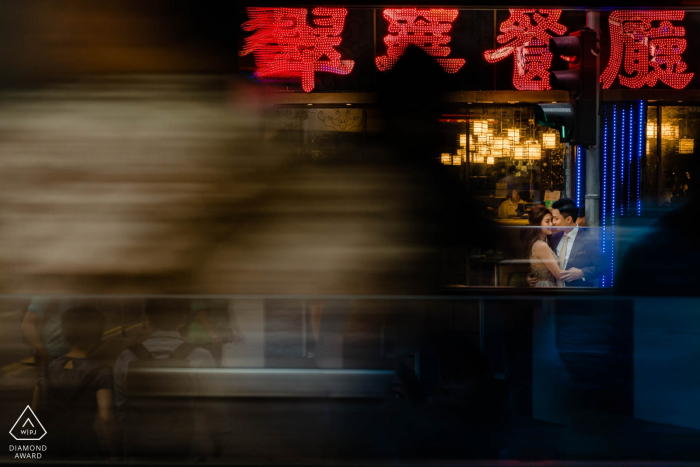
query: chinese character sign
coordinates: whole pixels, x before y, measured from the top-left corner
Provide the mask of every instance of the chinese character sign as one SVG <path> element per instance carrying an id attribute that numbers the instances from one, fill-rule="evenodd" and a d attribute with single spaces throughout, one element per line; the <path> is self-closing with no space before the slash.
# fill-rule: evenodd
<path id="1" fill-rule="evenodd" d="M 558 23 L 562 10 L 543 9 L 510 9 L 510 17 L 500 25 L 501 34 L 496 37 L 499 44 L 506 44 L 497 49 L 485 51 L 484 56 L 489 63 L 494 63 L 512 55 L 514 60 L 513 83 L 517 90 L 550 90 L 549 69 L 553 58 L 548 46 L 552 33 L 562 35 L 568 30 L 565 26 Z"/>
<path id="2" fill-rule="evenodd" d="M 304 92 L 311 92 L 315 86 L 315 72 L 325 72 L 346 75 L 353 70 L 354 60 L 341 60 L 341 54 L 335 49 L 342 41 L 340 35 L 343 30 L 348 10 L 344 8 L 335 8 L 317 7 L 312 9 L 313 26 L 309 25 L 307 20 L 308 10 L 304 8 L 267 8 L 249 7 L 247 11 L 250 19 L 242 26 L 245 31 L 256 31 L 250 37 L 246 38 L 244 47 L 240 54 L 246 55 L 254 52 L 257 68 L 255 77 L 300 78 Z"/>
<path id="3" fill-rule="evenodd" d="M 611 44 L 610 60 L 605 70 L 601 75 L 601 81 L 605 89 L 609 88 L 618 77 L 621 85 L 630 88 L 639 88 L 645 85 L 653 88 L 659 80 L 675 89 L 681 89 L 687 86 L 695 73 L 684 73 L 688 65 L 682 61 L 682 53 L 686 50 L 685 27 L 675 25 L 671 22 L 684 20 L 685 11 L 652 11 L 618 10 L 610 14 L 609 21 Z M 620 74 L 621 68 L 626 75 Z"/>
<path id="4" fill-rule="evenodd" d="M 375 62 L 380 71 L 386 71 L 392 68 L 410 45 L 418 46 L 433 57 L 447 57 L 452 49 L 447 45 L 452 38 L 446 34 L 452 29 L 452 24 L 458 15 L 458 9 L 434 9 L 405 8 L 401 9 L 385 9 L 383 15 L 389 23 L 388 32 L 384 39 L 387 49 L 387 55 L 376 57 Z M 455 73 L 465 64 L 465 60 L 461 58 L 436 58 L 436 60 L 447 73 Z"/>

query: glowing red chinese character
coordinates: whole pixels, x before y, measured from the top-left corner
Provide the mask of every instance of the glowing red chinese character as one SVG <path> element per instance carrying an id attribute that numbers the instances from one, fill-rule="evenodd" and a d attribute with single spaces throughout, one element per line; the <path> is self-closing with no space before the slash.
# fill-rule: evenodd
<path id="1" fill-rule="evenodd" d="M 660 80 L 674 89 L 681 89 L 688 85 L 695 73 L 682 73 L 688 68 L 680 55 L 686 50 L 685 27 L 675 26 L 670 22 L 684 19 L 685 11 L 650 11 L 618 10 L 610 14 L 609 21 L 611 44 L 611 54 L 609 62 L 601 77 L 603 88 L 609 88 L 619 76 L 619 83 L 628 88 L 639 88 L 645 85 L 652 87 Z M 628 76 L 618 74 L 624 59 L 624 71 Z M 653 27 L 652 22 L 658 22 L 658 27 Z"/>
<path id="2" fill-rule="evenodd" d="M 386 71 L 392 68 L 410 45 L 418 46 L 432 56 L 437 57 L 447 57 L 452 49 L 446 45 L 452 38 L 446 34 L 452 29 L 452 23 L 458 15 L 458 9 L 431 9 L 405 8 L 403 9 L 385 9 L 383 15 L 389 21 L 388 34 L 383 40 L 387 47 L 387 55 L 376 57 L 375 62 L 380 71 Z M 436 60 L 447 73 L 456 73 L 465 63 L 464 59 L 437 58 Z"/>
<path id="3" fill-rule="evenodd" d="M 254 52 L 257 68 L 255 77 L 301 78 L 303 91 L 310 92 L 315 88 L 315 72 L 326 72 L 344 75 L 350 73 L 354 65 L 354 60 L 340 60 L 341 54 L 334 48 L 342 42 L 340 35 L 343 30 L 348 10 L 344 8 L 335 8 L 317 7 L 312 10 L 314 27 L 308 25 L 307 18 L 308 10 L 304 8 L 267 8 L 249 7 L 247 10 L 250 20 L 242 25 L 243 30 L 256 32 L 246 39 L 244 49 L 240 52 L 241 56 Z"/>
<path id="4" fill-rule="evenodd" d="M 510 9 L 510 17 L 500 25 L 501 34 L 496 39 L 501 44 L 507 44 L 497 49 L 485 51 L 484 56 L 489 63 L 494 63 L 503 59 L 510 55 L 514 56 L 514 63 L 513 84 L 517 90 L 550 90 L 549 69 L 553 58 L 548 46 L 551 36 L 550 31 L 558 35 L 563 35 L 567 29 L 564 25 L 557 23 L 563 10 L 541 9 Z"/>

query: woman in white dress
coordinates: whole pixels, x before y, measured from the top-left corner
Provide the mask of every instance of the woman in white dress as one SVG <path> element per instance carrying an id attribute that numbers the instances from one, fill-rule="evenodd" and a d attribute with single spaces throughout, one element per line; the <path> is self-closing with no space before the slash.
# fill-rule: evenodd
<path id="1" fill-rule="evenodd" d="M 547 236 L 552 235 L 552 214 L 547 208 L 541 205 L 535 205 L 529 213 L 529 228 L 523 231 L 522 238 L 525 244 L 526 250 L 530 256 L 530 276 L 538 278 L 537 287 L 562 287 L 562 281 L 558 279 L 563 271 L 559 266 L 559 260 L 556 254 L 549 246 L 547 242 Z"/>

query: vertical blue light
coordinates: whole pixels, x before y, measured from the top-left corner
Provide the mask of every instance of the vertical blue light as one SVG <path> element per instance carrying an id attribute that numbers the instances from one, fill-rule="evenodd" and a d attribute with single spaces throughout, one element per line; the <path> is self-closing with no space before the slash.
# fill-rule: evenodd
<path id="1" fill-rule="evenodd" d="M 582 207 L 582 165 L 583 151 L 580 146 L 576 146 L 576 200 L 577 206 Z"/>
<path id="2" fill-rule="evenodd" d="M 603 161 L 603 172 L 602 207 L 601 211 L 602 217 L 602 247 L 603 257 L 605 257 L 607 237 L 606 212 L 608 208 L 607 205 L 608 195 L 607 197 L 608 187 L 607 167 L 608 161 L 608 125 L 607 104 L 603 109 L 604 118 L 603 133 L 603 155 L 602 153 Z M 601 279 L 601 286 L 606 287 L 606 275 L 603 275 Z"/>
<path id="3" fill-rule="evenodd" d="M 614 154 L 615 159 L 619 160 L 619 172 L 620 190 L 624 189 L 624 173 L 626 149 L 626 140 L 625 136 L 628 131 L 626 123 L 626 113 L 625 104 L 621 104 L 622 109 L 621 114 L 622 121 L 621 121 L 620 144 L 620 154 L 618 159 L 616 150 Z M 624 216 L 624 206 L 622 193 L 620 193 L 619 212 L 620 216 Z M 617 207 L 618 201 L 616 196 L 615 201 Z"/>
<path id="4" fill-rule="evenodd" d="M 632 104 L 630 104 L 629 111 L 628 151 L 627 164 L 628 169 L 627 196 L 627 201 L 626 205 L 627 209 L 627 214 L 631 216 L 632 204 L 631 196 L 632 174 L 632 166 L 634 149 L 633 144 L 634 125 L 635 121 L 634 116 L 634 109 Z"/>
<path id="5" fill-rule="evenodd" d="M 614 263 L 615 219 L 617 199 L 616 186 L 617 176 L 616 172 L 617 150 L 617 134 L 618 130 L 617 125 L 617 105 L 613 105 L 613 125 L 612 158 L 611 156 L 612 166 L 611 170 L 612 190 L 610 200 L 611 213 L 610 222 L 611 226 L 610 239 L 610 286 L 613 286 L 614 282 Z"/>
<path id="6" fill-rule="evenodd" d="M 646 144 L 645 136 L 646 138 L 645 117 L 645 102 L 640 100 L 639 102 L 638 143 L 637 172 L 637 215 L 641 217 L 640 177 L 641 179 L 641 166 L 644 153 L 646 150 Z"/>

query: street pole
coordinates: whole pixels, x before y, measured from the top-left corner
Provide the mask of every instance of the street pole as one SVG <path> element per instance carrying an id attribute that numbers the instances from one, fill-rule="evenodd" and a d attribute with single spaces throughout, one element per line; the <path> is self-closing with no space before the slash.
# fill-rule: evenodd
<path id="1" fill-rule="evenodd" d="M 596 119 L 595 127 L 596 129 L 596 144 L 586 149 L 586 177 L 585 206 L 586 222 L 588 226 L 595 227 L 601 227 L 601 179 L 600 174 L 601 170 L 600 163 L 600 104 L 601 90 L 600 83 L 598 78 L 596 89 L 595 111 Z M 600 13 L 597 11 L 586 11 L 586 26 L 596 32 L 598 40 L 600 40 Z M 600 77 L 600 52 L 597 53 L 596 60 L 596 76 Z"/>

